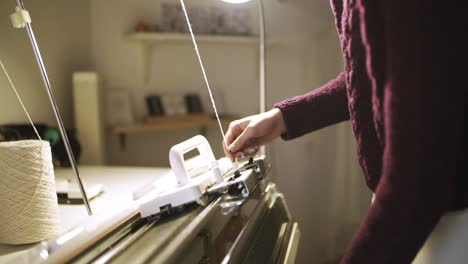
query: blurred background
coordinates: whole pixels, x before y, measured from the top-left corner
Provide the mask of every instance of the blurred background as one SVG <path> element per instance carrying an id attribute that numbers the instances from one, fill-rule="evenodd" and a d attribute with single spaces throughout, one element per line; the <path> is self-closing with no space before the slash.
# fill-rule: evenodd
<path id="1" fill-rule="evenodd" d="M 196 56 L 176 0 L 80 0 L 56 0 L 40 1 L 24 0 L 25 4 L 30 12 L 54 91 L 63 119 L 79 153 L 79 165 L 99 165 L 169 167 L 168 152 L 171 146 L 200 133 L 206 135 L 219 159 L 222 155 L 220 132 L 211 118 L 212 111 Z M 335 263 L 344 252 L 370 202 L 370 194 L 367 190 L 355 155 L 356 151 L 349 122 L 345 122 L 316 132 L 290 142 L 276 141 L 268 149 L 268 157 L 274 167 L 270 175 L 285 194 L 293 214 L 299 222 L 302 234 L 297 263 Z M 328 1 L 314 0 L 264 0 L 267 34 L 267 108 L 271 108 L 275 102 L 316 89 L 337 75 L 343 67 L 339 44 L 332 13 Z M 219 110 L 222 115 L 225 131 L 230 120 L 259 113 L 258 31 L 255 1 L 235 6 L 215 0 L 186 0 L 186 4 L 200 43 L 200 49 Z M 8 15 L 14 11 L 15 2 L 11 1 L 0 1 L 0 54 L 8 70 L 35 122 L 51 129 L 51 139 L 56 125 L 26 33 L 11 27 Z M 0 79 L 0 141 L 24 133 L 18 126 L 29 123 L 3 75 Z M 62 153 L 58 149 L 54 154 L 58 166 L 66 166 L 61 158 Z"/>

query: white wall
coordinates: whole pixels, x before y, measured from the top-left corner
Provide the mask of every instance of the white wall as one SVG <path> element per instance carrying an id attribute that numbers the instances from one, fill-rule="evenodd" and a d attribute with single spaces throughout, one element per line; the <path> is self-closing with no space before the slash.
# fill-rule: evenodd
<path id="1" fill-rule="evenodd" d="M 72 98 L 71 75 L 73 71 L 89 69 L 90 65 L 90 1 L 56 0 L 40 1 L 26 0 L 24 2 L 32 17 L 32 24 L 45 61 L 54 93 L 66 126 L 72 126 Z M 32 118 L 36 122 L 42 122 L 55 126 L 55 120 L 49 104 L 27 35 L 26 31 L 12 28 L 8 15 L 14 11 L 16 1 L 0 1 L 0 54 L 30 113 Z M 2 72 L 0 75 L 0 124 L 11 123 L 27 123 L 27 119 L 6 80 Z"/>
<path id="2" fill-rule="evenodd" d="M 148 93 L 183 93 L 189 91 L 199 92 L 202 96 L 207 97 L 207 93 L 191 43 L 172 45 L 168 44 L 156 46 L 152 55 L 149 72 L 151 77 L 148 83 L 143 83 L 141 76 L 141 64 L 139 64 L 140 49 L 139 45 L 124 38 L 125 33 L 132 31 L 134 24 L 140 19 L 144 19 L 149 22 L 156 21 L 159 11 L 160 1 L 114 1 L 112 6 L 108 6 L 108 1 L 100 0 L 92 2 L 93 31 L 92 36 L 94 64 L 104 80 L 107 88 L 126 88 L 132 92 L 132 100 L 136 117 L 139 121 L 146 113 L 145 108 L 144 95 Z M 212 88 L 216 97 L 221 97 L 218 106 L 222 112 L 234 113 L 240 116 L 255 113 L 258 108 L 257 75 L 256 46 L 247 47 L 223 46 L 212 44 L 200 45 L 200 47 Z M 142 165 L 151 165 L 168 166 L 167 154 L 170 146 L 194 135 L 200 131 L 188 129 L 184 131 L 166 131 L 127 137 L 127 147 L 125 151 L 120 150 L 116 136 L 109 137 L 109 159 L 111 164 Z M 220 156 L 221 150 L 220 146 L 221 138 L 217 129 L 213 128 L 208 131 L 209 139 Z M 205 4 L 210 1 L 197 1 L 198 5 Z M 141 155 L 143 149 L 145 154 Z"/>
<path id="3" fill-rule="evenodd" d="M 207 93 L 191 43 L 172 45 L 159 45 L 152 55 L 150 73 L 151 77 L 148 83 L 142 83 L 141 74 L 141 66 L 139 62 L 140 50 L 138 45 L 124 38 L 125 33 L 132 31 L 134 25 L 140 18 L 150 22 L 158 20 L 160 1 L 113 1 L 112 6 L 103 0 L 92 1 L 92 34 L 93 60 L 96 68 L 105 81 L 107 88 L 126 88 L 132 92 L 135 116 L 140 120 L 145 114 L 144 95 L 151 92 L 166 93 L 182 93 L 186 91 L 197 91 L 206 97 Z M 269 90 L 268 105 L 292 95 L 302 93 L 311 88 L 305 83 L 307 59 L 303 54 L 314 45 L 308 41 L 324 29 L 321 12 L 305 1 L 292 1 L 283 5 L 275 1 L 266 1 L 269 38 L 274 42 L 268 51 Z M 243 116 L 257 113 L 258 105 L 258 67 L 256 47 L 207 45 L 200 46 L 210 82 L 216 94 L 221 97 L 220 104 L 221 111 Z M 111 163 L 141 164 L 168 165 L 166 155 L 156 155 L 167 152 L 169 146 L 198 131 L 187 131 L 179 136 L 166 138 L 171 132 L 156 134 L 144 134 L 128 138 L 128 148 L 122 153 L 116 144 L 117 138 L 113 137 L 109 138 L 109 154 Z M 215 148 L 221 155 L 220 141 L 217 131 L 209 131 L 212 143 L 217 142 Z M 212 0 L 195 1 L 198 6 L 220 2 Z M 151 148 L 143 162 L 140 156 L 141 150 Z M 328 5 L 319 4 L 319 8 L 325 8 L 325 12 L 329 14 Z M 249 4 L 255 12 L 255 2 Z M 194 1 L 187 1 L 187 5 L 195 4 Z M 223 4 L 224 8 L 229 8 L 229 4 Z M 165 138 L 165 145 L 160 138 Z"/>

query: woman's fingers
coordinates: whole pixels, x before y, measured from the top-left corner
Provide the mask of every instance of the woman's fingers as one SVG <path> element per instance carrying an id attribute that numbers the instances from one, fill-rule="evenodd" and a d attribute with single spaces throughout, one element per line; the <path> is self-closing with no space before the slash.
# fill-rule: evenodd
<path id="1" fill-rule="evenodd" d="M 229 146 L 245 129 L 248 125 L 250 121 L 251 120 L 243 119 L 234 121 L 230 123 L 228 130 L 225 135 L 225 138 L 227 146 Z"/>
<path id="2" fill-rule="evenodd" d="M 255 146 L 252 146 L 248 148 L 243 151 L 246 155 L 250 156 L 254 156 L 258 151 L 259 150 L 259 146 L 257 145 L 253 145 Z"/>
<path id="3" fill-rule="evenodd" d="M 233 162 L 236 157 L 235 153 L 231 152 L 228 150 L 228 146 L 244 131 L 243 127 L 246 127 L 248 124 L 248 120 L 244 119 L 237 120 L 230 123 L 228 130 L 225 135 L 225 137 L 222 146 L 223 144 L 223 149 L 225 153 L 225 155 L 232 160 Z"/>
<path id="4" fill-rule="evenodd" d="M 225 141 L 223 146 L 226 156 L 232 160 L 236 157 L 242 156 L 251 156 L 258 152 L 260 146 L 267 144 L 286 132 L 286 129 L 281 111 L 278 109 L 273 109 L 267 112 L 237 120 L 231 123 L 225 137 Z"/>
<path id="5" fill-rule="evenodd" d="M 247 127 L 228 147 L 228 151 L 232 153 L 234 153 L 238 152 L 247 147 L 248 142 L 253 140 L 254 138 L 255 132 L 253 128 L 249 127 Z"/>
<path id="6" fill-rule="evenodd" d="M 237 126 L 233 121 L 229 126 L 228 130 L 225 135 L 225 139 L 224 137 L 226 148 L 233 142 L 238 135 L 237 130 L 238 130 L 236 126 Z"/>
<path id="7" fill-rule="evenodd" d="M 255 156 L 258 152 L 260 147 L 257 145 L 249 147 L 248 147 L 240 151 L 233 154 L 231 152 L 231 154 L 233 157 L 232 161 L 233 160 L 236 158 L 242 158 Z"/>
<path id="8" fill-rule="evenodd" d="M 233 163 L 235 159 L 235 155 L 232 153 L 228 151 L 227 146 L 225 141 L 223 141 L 222 144 L 224 152 L 227 158 L 228 157 Z"/>
<path id="9" fill-rule="evenodd" d="M 235 161 L 236 158 L 241 158 L 247 156 L 255 156 L 255 154 L 259 151 L 260 145 L 257 143 L 259 143 L 257 139 L 252 139 L 250 140 L 249 141 L 245 143 L 243 148 L 236 152 L 229 152 L 228 148 L 224 142 L 223 143 L 223 149 L 225 154 L 231 161 Z"/>

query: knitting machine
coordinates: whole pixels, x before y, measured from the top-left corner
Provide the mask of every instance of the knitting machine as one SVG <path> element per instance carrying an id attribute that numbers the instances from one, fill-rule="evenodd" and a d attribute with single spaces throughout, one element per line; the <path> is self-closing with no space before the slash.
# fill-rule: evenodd
<path id="1" fill-rule="evenodd" d="M 172 185 L 168 185 L 158 188 L 158 185 L 151 185 L 155 188 L 149 188 L 145 186 L 134 193 L 134 197 L 138 199 L 143 196 L 142 202 L 139 207 L 142 217 L 146 217 L 159 214 L 166 211 L 170 212 L 172 209 L 179 208 L 191 203 L 197 203 L 203 206 L 207 204 L 214 196 L 226 192 L 232 199 L 242 199 L 248 197 L 257 184 L 264 176 L 268 172 L 269 166 L 265 164 L 264 158 L 260 158 L 256 159 L 250 158 L 248 162 L 244 162 L 239 168 L 231 169 L 233 164 L 226 158 L 216 160 L 208 142 L 203 136 L 198 135 L 171 148 L 169 156 L 174 178 Z M 184 155 L 195 150 L 200 154 L 187 161 L 184 159 Z"/>
<path id="2" fill-rule="evenodd" d="M 157 175 L 150 181 L 133 191 L 127 183 L 137 182 L 140 175 L 147 174 L 134 169 L 83 168 L 85 175 L 96 175 L 98 181 L 106 183 L 106 178 L 114 178 L 106 184 L 109 191 L 104 195 L 93 200 L 95 205 L 110 195 L 104 210 L 97 210 L 95 214 L 71 228 L 58 238 L 35 245 L 10 260 L 15 263 L 207 263 L 293 263 L 296 255 L 300 233 L 297 223 L 293 220 L 283 196 L 267 177 L 270 167 L 264 156 L 261 156 L 240 161 L 238 167 L 232 168 L 232 163 L 226 158 L 216 160 L 207 140 L 200 135 L 172 147 L 169 154 L 172 170 Z M 197 150 L 199 154 L 189 159 L 184 158 L 189 152 Z M 124 187 L 117 190 L 111 185 Z M 128 203 L 123 200 L 128 193 Z"/>

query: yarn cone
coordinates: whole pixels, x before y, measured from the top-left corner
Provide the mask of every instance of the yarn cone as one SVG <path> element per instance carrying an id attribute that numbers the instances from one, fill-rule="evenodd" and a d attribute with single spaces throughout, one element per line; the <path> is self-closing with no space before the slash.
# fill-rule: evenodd
<path id="1" fill-rule="evenodd" d="M 25 140 L 21 141 L 4 142 L 0 143 L 0 243 L 9 244 L 24 244 L 37 242 L 53 238 L 59 235 L 60 231 L 60 223 L 59 210 L 56 192 L 51 150 L 49 142 L 37 140 Z"/>

